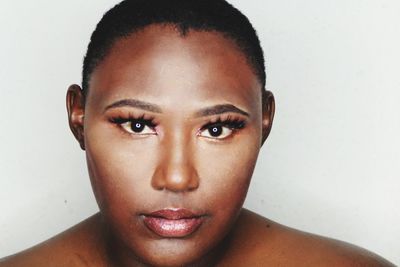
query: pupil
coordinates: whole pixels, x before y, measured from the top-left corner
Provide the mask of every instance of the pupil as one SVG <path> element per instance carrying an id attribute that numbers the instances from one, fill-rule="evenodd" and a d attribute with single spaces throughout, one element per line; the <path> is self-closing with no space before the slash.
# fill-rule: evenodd
<path id="1" fill-rule="evenodd" d="M 142 132 L 145 126 L 143 123 L 137 122 L 136 123 L 132 123 L 132 126 L 131 127 L 133 131 L 138 133 Z"/>
<path id="2" fill-rule="evenodd" d="M 216 137 L 217 137 L 221 135 L 223 130 L 221 126 L 215 126 L 210 129 L 209 130 L 211 136 Z"/>

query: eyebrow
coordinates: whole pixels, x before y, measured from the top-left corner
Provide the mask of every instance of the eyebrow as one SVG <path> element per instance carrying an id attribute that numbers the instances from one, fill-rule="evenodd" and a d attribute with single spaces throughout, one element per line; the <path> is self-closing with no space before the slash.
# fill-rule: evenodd
<path id="1" fill-rule="evenodd" d="M 197 112 L 196 111 L 196 116 L 201 117 L 215 115 L 217 115 L 230 112 L 237 113 L 248 117 L 250 116 L 249 113 L 248 113 L 241 109 L 231 104 L 224 104 L 220 105 L 217 105 L 210 107 L 205 108 Z"/>
<path id="2" fill-rule="evenodd" d="M 110 109 L 121 107 L 132 107 L 148 111 L 156 113 L 162 113 L 162 109 L 158 106 L 157 105 L 146 102 L 140 100 L 132 99 L 124 99 L 113 103 L 107 106 L 104 111 L 106 111 Z"/>
<path id="3" fill-rule="evenodd" d="M 162 109 L 157 105 L 143 101 L 135 99 L 124 99 L 115 102 L 109 105 L 105 108 L 104 112 L 110 109 L 121 107 L 132 107 L 152 112 L 157 113 L 162 113 Z M 221 104 L 202 109 L 196 112 L 195 115 L 197 117 L 203 117 L 208 116 L 217 115 L 230 112 L 237 113 L 249 117 L 249 113 L 231 104 Z"/>

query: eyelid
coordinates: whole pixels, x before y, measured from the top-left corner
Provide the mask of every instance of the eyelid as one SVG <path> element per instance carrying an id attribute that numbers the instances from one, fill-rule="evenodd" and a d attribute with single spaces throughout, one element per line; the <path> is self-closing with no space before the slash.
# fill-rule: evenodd
<path id="1" fill-rule="evenodd" d="M 203 130 L 208 128 L 212 126 L 221 126 L 226 127 L 232 129 L 241 129 L 245 127 L 246 125 L 246 121 L 245 119 L 237 118 L 233 118 L 233 117 L 229 115 L 225 118 L 219 117 L 216 119 L 212 120 L 204 125 L 205 126 L 202 126 L 200 130 Z"/>
<path id="2" fill-rule="evenodd" d="M 157 134 L 156 129 L 155 131 L 154 127 L 147 125 L 149 124 L 143 123 L 144 125 L 143 131 L 141 132 L 136 132 L 130 129 L 131 128 L 133 123 L 137 123 L 137 121 L 128 121 L 119 125 L 123 130 L 132 135 L 144 136 L 153 135 Z M 147 128 L 146 127 L 150 129 L 151 131 L 150 133 L 146 132 L 142 132 Z"/>
<path id="3" fill-rule="evenodd" d="M 117 124 L 122 124 L 130 122 L 140 122 L 152 128 L 156 127 L 157 126 L 153 121 L 152 119 L 136 118 L 132 117 L 126 118 L 120 117 L 116 117 L 110 119 L 111 122 Z"/>
<path id="4" fill-rule="evenodd" d="M 146 119 L 144 115 L 139 116 L 135 116 L 131 114 L 128 114 L 128 116 L 118 116 L 112 117 L 108 120 L 112 123 L 116 125 L 123 131 L 128 134 L 132 136 L 145 136 L 156 135 L 157 133 L 156 129 L 157 124 L 155 123 L 153 118 L 150 118 Z M 144 125 L 144 129 L 146 129 L 146 127 L 150 128 L 152 132 L 151 133 L 136 132 L 130 129 L 131 128 L 133 123 L 137 123 L 138 122 Z"/>
<path id="5" fill-rule="evenodd" d="M 197 135 L 211 140 L 221 141 L 231 137 L 237 132 L 246 127 L 246 121 L 245 119 L 237 118 L 232 118 L 234 117 L 227 115 L 229 116 L 224 119 L 220 117 L 206 124 L 200 128 Z M 224 137 L 220 137 L 206 136 L 202 135 L 203 132 L 208 131 L 214 126 L 221 127 L 229 130 L 230 132 L 229 134 Z"/>
<path id="6" fill-rule="evenodd" d="M 223 128 L 225 128 L 229 131 L 231 131 L 227 134 L 224 135 L 227 135 L 222 137 L 218 136 L 219 137 L 207 136 L 202 135 L 200 134 L 207 131 L 210 129 L 206 129 L 199 131 L 199 136 L 205 138 L 212 140 L 222 140 L 226 139 L 230 137 L 234 134 L 235 130 L 236 129 L 231 129 L 223 126 Z"/>

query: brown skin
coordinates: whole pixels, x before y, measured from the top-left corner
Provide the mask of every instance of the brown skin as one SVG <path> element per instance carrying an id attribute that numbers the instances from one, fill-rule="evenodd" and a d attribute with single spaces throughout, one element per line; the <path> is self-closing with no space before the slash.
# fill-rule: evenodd
<path id="1" fill-rule="evenodd" d="M 67 104 L 71 128 L 82 148 L 86 150 L 88 167 L 93 189 L 101 211 L 96 215 L 45 243 L 5 260 L 0 266 L 239 266 L 394 266 L 370 252 L 343 243 L 287 228 L 242 208 L 260 148 L 270 132 L 274 113 L 274 98 L 270 92 L 263 91 L 257 77 L 245 57 L 232 41 L 215 32 L 191 32 L 185 37 L 180 36 L 173 27 L 153 25 L 126 39 L 119 40 L 91 76 L 89 93 L 85 98 L 77 84 L 68 89 Z M 163 238 L 150 231 L 143 223 L 143 215 L 164 208 L 186 208 L 205 216 L 205 222 L 192 234 L 183 238 Z M 222 136 L 212 137 L 205 126 L 227 118 L 243 121 L 246 126 L 232 131 L 223 126 Z M 133 118 L 152 119 L 155 125 L 139 133 L 132 132 L 129 123 L 119 121 Z M 133 101 L 112 105 L 126 99 L 145 101 L 146 105 L 130 105 Z M 231 109 L 215 109 L 219 105 L 234 106 L 248 114 Z"/>

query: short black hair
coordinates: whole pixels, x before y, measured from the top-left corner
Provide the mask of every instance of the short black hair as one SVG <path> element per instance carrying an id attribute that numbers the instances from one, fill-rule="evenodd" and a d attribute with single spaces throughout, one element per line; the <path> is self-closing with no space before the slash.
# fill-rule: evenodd
<path id="1" fill-rule="evenodd" d="M 106 13 L 97 25 L 96 29 L 92 34 L 83 65 L 82 82 L 82 88 L 85 95 L 89 88 L 90 75 L 106 56 L 116 41 L 148 26 L 154 24 L 159 24 L 174 25 L 181 35 L 185 36 L 190 30 L 203 31 L 214 31 L 222 33 L 224 36 L 232 40 L 246 56 L 260 82 L 264 89 L 266 77 L 264 57 L 260 42 L 256 32 L 248 18 L 237 9 L 224 0 L 125 0 L 116 5 Z"/>

